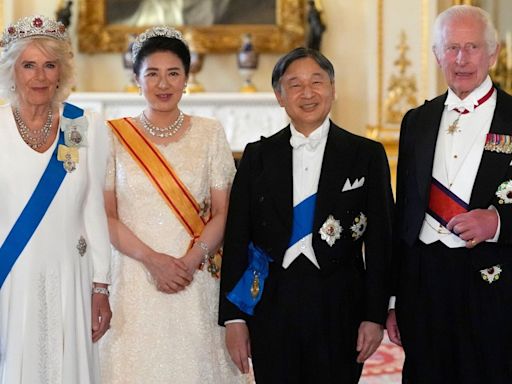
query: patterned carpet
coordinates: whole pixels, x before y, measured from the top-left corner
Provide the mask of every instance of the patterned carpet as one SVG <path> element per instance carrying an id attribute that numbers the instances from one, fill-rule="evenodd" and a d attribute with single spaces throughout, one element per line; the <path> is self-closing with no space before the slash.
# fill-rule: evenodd
<path id="1" fill-rule="evenodd" d="M 365 363 L 362 377 L 359 384 L 401 384 L 401 374 L 404 357 L 404 354 L 402 348 L 392 344 L 386 336 L 381 345 L 374 355 Z"/>

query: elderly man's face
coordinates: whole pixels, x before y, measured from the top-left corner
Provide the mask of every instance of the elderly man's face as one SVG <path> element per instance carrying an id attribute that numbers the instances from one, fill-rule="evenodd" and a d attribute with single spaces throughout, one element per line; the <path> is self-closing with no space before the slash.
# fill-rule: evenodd
<path id="1" fill-rule="evenodd" d="M 305 58 L 297 59 L 288 66 L 280 81 L 280 89 L 276 92 L 276 96 L 279 103 L 286 111 L 293 123 L 296 129 L 307 136 L 314 130 L 320 126 L 330 112 L 335 95 L 335 90 L 334 85 L 331 81 L 327 72 L 318 65 L 312 58 L 307 57 Z"/>
<path id="2" fill-rule="evenodd" d="M 436 58 L 448 85 L 462 100 L 484 81 L 491 66 L 495 63 L 499 47 L 493 52 L 489 53 L 484 34 L 484 27 L 483 23 L 470 17 L 454 18 L 445 25 L 442 31 L 443 40 L 443 44 L 438 50 L 436 54 Z"/>

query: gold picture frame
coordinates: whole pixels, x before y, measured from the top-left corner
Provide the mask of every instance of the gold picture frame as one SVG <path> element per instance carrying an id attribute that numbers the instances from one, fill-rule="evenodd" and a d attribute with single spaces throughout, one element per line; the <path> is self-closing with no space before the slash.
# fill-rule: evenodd
<path id="1" fill-rule="evenodd" d="M 239 49 L 241 42 L 241 35 L 245 33 L 251 33 L 255 50 L 259 52 L 285 52 L 297 46 L 304 44 L 305 28 L 305 0 L 276 0 L 276 24 L 262 25 L 245 24 L 239 25 L 183 26 L 177 27 L 189 38 L 194 38 L 194 48 L 198 51 L 204 53 L 214 52 L 218 53 L 233 52 Z M 79 5 L 78 36 L 80 52 L 88 53 L 122 52 L 126 50 L 130 34 L 136 34 L 142 32 L 147 27 L 137 27 L 115 24 L 108 24 L 106 17 L 106 0 L 80 0 Z"/>

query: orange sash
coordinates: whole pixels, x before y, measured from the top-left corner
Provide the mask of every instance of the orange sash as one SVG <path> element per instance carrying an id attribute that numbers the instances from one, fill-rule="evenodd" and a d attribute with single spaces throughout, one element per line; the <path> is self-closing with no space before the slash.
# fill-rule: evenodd
<path id="1" fill-rule="evenodd" d="M 112 120 L 107 121 L 112 130 L 127 151 L 144 172 L 166 203 L 182 224 L 192 238 L 191 245 L 201 234 L 207 221 L 199 215 L 200 207 L 194 197 L 153 143 L 152 143 L 138 130 L 128 118 Z M 210 258 L 208 270 L 216 277 L 220 271 L 220 253 Z M 218 265 L 216 269 L 212 264 L 215 261 Z"/>

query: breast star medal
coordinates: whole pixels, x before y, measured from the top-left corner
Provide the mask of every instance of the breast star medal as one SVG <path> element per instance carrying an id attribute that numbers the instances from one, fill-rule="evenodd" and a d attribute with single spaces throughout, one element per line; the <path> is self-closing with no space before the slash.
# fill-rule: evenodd
<path id="1" fill-rule="evenodd" d="M 498 201 L 499 204 L 511 204 L 512 202 L 512 180 L 509 180 L 504 182 L 499 185 L 497 190 L 495 193 L 499 200 Z"/>
<path id="2" fill-rule="evenodd" d="M 499 265 L 495 265 L 495 266 L 485 269 L 480 270 L 481 276 L 483 280 L 488 282 L 490 284 L 498 280 L 502 271 L 501 266 Z"/>
<path id="3" fill-rule="evenodd" d="M 343 229 L 341 225 L 339 220 L 337 220 L 330 214 L 323 224 L 319 231 L 322 240 L 325 240 L 330 247 L 334 246 L 335 241 L 341 237 L 341 233 Z"/>

